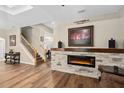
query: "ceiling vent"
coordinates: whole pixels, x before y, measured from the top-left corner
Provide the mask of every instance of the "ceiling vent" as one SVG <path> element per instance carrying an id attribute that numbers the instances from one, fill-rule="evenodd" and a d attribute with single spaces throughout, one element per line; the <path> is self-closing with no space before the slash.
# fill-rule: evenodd
<path id="1" fill-rule="evenodd" d="M 89 19 L 85 19 L 83 20 L 75 21 L 74 23 L 78 24 L 82 24 L 86 23 L 90 21 Z"/>

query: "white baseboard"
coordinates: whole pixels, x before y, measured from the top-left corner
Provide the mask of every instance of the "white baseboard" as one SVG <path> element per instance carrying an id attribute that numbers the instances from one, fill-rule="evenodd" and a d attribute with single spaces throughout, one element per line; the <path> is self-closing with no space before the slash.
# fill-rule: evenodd
<path id="1" fill-rule="evenodd" d="M 28 64 L 33 65 L 35 65 L 35 63 L 31 63 L 24 61 L 20 61 L 20 63 Z"/>
<path id="2" fill-rule="evenodd" d="M 0 61 L 5 61 L 5 59 L 0 59 Z"/>

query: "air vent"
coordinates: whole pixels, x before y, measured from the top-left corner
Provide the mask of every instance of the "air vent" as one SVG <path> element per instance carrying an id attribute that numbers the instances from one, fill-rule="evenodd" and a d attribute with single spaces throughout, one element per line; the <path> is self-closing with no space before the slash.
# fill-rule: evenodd
<path id="1" fill-rule="evenodd" d="M 86 23 L 90 21 L 89 19 L 85 19 L 83 20 L 75 21 L 74 23 L 78 24 L 82 24 Z"/>

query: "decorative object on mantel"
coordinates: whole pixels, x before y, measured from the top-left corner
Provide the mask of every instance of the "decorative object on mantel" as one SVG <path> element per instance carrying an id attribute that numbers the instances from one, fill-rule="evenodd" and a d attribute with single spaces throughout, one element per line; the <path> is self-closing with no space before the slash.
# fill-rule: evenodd
<path id="1" fill-rule="evenodd" d="M 94 41 L 93 34 L 94 26 L 93 25 L 91 26 L 87 26 L 83 27 L 73 28 L 68 29 L 68 44 L 69 46 L 78 47 L 84 47 L 82 46 L 87 47 L 91 46 L 89 47 L 93 46 L 93 39 Z"/>
<path id="2" fill-rule="evenodd" d="M 112 37 L 111 40 L 109 40 L 108 44 L 109 42 L 109 48 L 115 48 L 115 41 Z"/>
<path id="3" fill-rule="evenodd" d="M 16 35 L 10 35 L 9 40 L 10 46 L 16 46 Z"/>
<path id="4" fill-rule="evenodd" d="M 63 48 L 63 44 L 62 41 L 58 41 L 58 48 Z"/>

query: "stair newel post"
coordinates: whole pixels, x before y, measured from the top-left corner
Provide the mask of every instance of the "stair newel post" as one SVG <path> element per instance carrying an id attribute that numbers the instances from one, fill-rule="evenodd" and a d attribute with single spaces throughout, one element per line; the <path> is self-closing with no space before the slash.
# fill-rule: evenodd
<path id="1" fill-rule="evenodd" d="M 35 65 L 37 65 L 37 49 L 34 48 L 35 56 Z"/>

